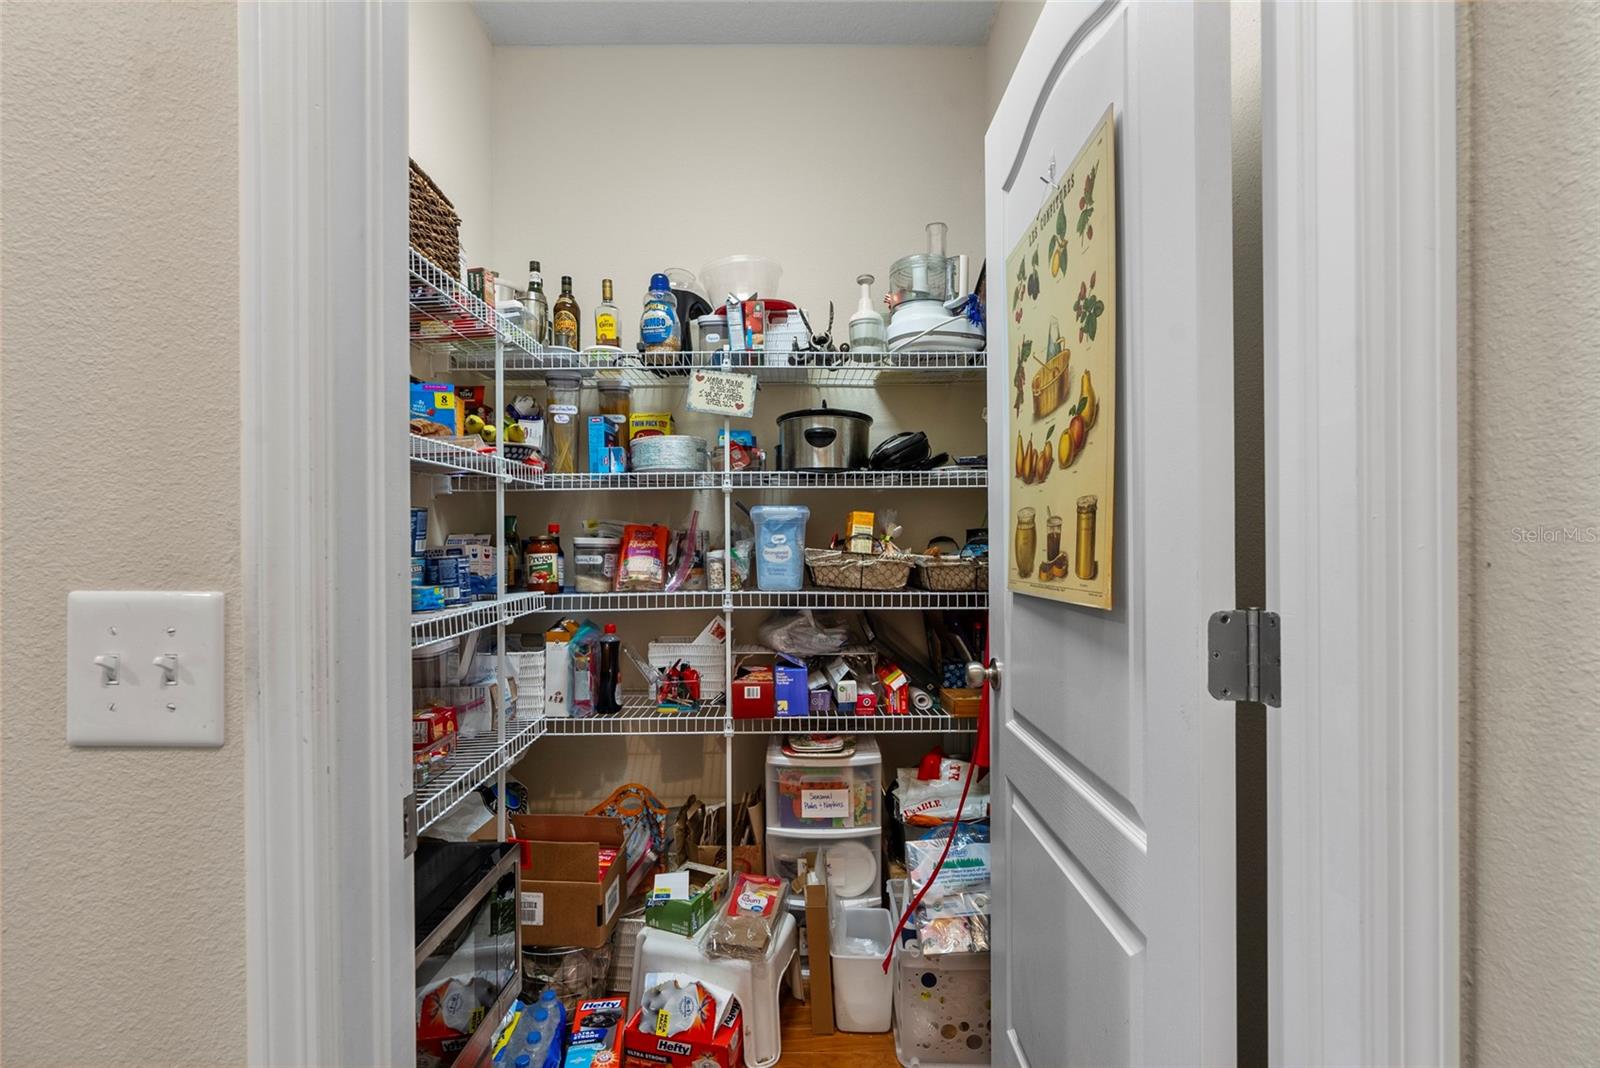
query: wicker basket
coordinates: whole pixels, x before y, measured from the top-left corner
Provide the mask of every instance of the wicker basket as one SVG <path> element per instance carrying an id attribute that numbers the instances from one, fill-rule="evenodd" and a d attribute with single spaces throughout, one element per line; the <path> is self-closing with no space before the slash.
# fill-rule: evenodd
<path id="1" fill-rule="evenodd" d="M 983 591 L 988 588 L 988 563 L 986 557 L 968 558 L 949 556 L 918 556 L 916 562 L 919 585 L 930 591 L 950 592 Z"/>
<path id="2" fill-rule="evenodd" d="M 449 199 L 413 159 L 410 163 L 409 210 L 410 245 L 453 278 L 461 271 L 460 218 Z"/>
<path id="3" fill-rule="evenodd" d="M 854 553 L 836 550 L 806 548 L 806 558 L 814 583 L 821 587 L 860 590 L 892 590 L 905 588 L 915 558 L 909 555 L 889 555 Z"/>

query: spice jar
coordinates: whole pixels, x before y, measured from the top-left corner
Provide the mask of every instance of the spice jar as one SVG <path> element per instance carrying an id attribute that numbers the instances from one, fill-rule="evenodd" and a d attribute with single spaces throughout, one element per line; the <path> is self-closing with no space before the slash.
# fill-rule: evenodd
<path id="1" fill-rule="evenodd" d="M 1014 546 L 1019 577 L 1026 578 L 1032 576 L 1037 546 L 1037 538 L 1035 522 L 1036 510 L 1031 507 L 1024 507 L 1017 511 Z"/>
<path id="2" fill-rule="evenodd" d="M 1076 549 L 1075 574 L 1081 580 L 1092 580 L 1097 576 L 1098 565 L 1095 559 L 1096 522 L 1098 501 L 1096 495 L 1084 495 L 1077 499 Z"/>
<path id="3" fill-rule="evenodd" d="M 547 463 L 549 472 L 559 474 L 577 474 L 579 431 L 579 401 L 581 390 L 581 378 L 576 374 L 549 374 L 546 379 L 547 393 L 546 413 L 547 419 Z"/>

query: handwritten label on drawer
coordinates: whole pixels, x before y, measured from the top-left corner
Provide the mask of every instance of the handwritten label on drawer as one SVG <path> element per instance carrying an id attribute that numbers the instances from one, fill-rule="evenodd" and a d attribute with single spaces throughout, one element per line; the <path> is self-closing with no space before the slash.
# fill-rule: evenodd
<path id="1" fill-rule="evenodd" d="M 849 790 L 840 789 L 801 790 L 801 817 L 807 819 L 838 819 L 847 818 L 850 814 Z"/>

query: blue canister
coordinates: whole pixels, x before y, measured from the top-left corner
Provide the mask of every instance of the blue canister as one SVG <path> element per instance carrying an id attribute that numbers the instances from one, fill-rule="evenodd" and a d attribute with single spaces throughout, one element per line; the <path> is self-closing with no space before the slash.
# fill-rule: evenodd
<path id="1" fill-rule="evenodd" d="M 755 525 L 756 584 L 760 590 L 793 591 L 804 588 L 805 527 L 809 517 L 809 507 L 796 505 L 761 505 L 750 509 Z"/>
<path id="2" fill-rule="evenodd" d="M 422 556 L 411 556 L 411 583 L 412 587 L 430 584 L 427 580 L 428 572 L 428 560 Z"/>
<path id="3" fill-rule="evenodd" d="M 412 548 L 412 555 L 422 554 L 426 547 L 428 532 L 428 508 L 412 508 L 410 512 Z"/>
<path id="4" fill-rule="evenodd" d="M 464 559 L 460 554 L 441 556 L 430 561 L 432 568 L 431 584 L 443 588 L 446 601 L 458 599 L 461 595 L 461 589 L 466 568 Z"/>

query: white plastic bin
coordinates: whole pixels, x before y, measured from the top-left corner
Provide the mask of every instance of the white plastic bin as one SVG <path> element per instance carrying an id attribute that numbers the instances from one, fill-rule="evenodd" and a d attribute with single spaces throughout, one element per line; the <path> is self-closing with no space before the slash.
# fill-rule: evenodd
<path id="1" fill-rule="evenodd" d="M 803 860 L 806 870 L 815 870 L 819 851 L 826 850 L 830 887 L 834 893 L 845 899 L 871 896 L 881 900 L 882 880 L 882 835 L 878 829 L 812 832 L 804 834 L 781 831 L 769 822 L 765 844 L 767 863 L 767 874 L 789 880 L 791 895 L 804 895 L 804 886 L 799 880 Z"/>
<path id="2" fill-rule="evenodd" d="M 890 1030 L 892 1014 L 893 974 L 882 967 L 892 934 L 893 922 L 886 908 L 841 909 L 837 928 L 831 934 L 832 975 L 835 1022 L 839 1030 L 850 1032 L 881 1033 Z M 860 940 L 860 945 L 852 945 L 853 940 Z"/>
<path id="3" fill-rule="evenodd" d="M 876 742 L 870 737 L 857 736 L 854 752 L 847 756 L 817 758 L 790 756 L 784 752 L 781 738 L 774 738 L 768 746 L 766 799 L 769 807 L 769 827 L 786 833 L 854 829 L 875 830 L 881 827 L 882 759 Z"/>
<path id="4" fill-rule="evenodd" d="M 907 1068 L 946 1068 L 950 1066 L 990 1064 L 991 1041 L 991 956 L 988 952 L 924 956 L 916 943 L 903 943 L 897 949 L 892 967 L 896 1059 Z M 890 910 L 897 923 L 908 899 L 904 879 L 889 881 Z"/>

